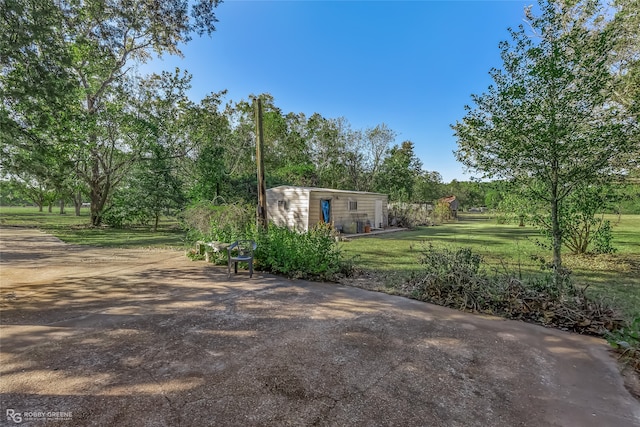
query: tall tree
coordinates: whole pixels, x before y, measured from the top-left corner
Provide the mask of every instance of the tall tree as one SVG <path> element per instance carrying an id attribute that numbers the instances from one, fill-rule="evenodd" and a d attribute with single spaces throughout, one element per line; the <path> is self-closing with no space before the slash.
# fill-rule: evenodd
<path id="1" fill-rule="evenodd" d="M 521 181 L 528 185 L 530 198 L 546 202 L 550 220 L 550 232 L 553 242 L 553 262 L 557 279 L 562 267 L 561 252 L 562 232 L 559 215 L 561 204 L 580 184 L 600 181 L 610 176 L 617 160 L 635 144 L 628 137 L 628 118 L 612 97 L 613 81 L 609 66 L 617 33 L 605 27 L 605 17 L 597 0 L 563 1 L 539 0 L 540 15 L 535 16 L 530 7 L 525 10 L 527 29 L 522 25 L 516 30 L 509 30 L 513 41 L 500 43 L 503 69 L 492 69 L 494 83 L 485 94 L 472 96 L 475 107 L 466 106 L 467 115 L 453 126 L 458 143 L 457 158 L 468 167 L 484 172 L 487 176 Z"/>
<path id="2" fill-rule="evenodd" d="M 189 138 L 193 144 L 194 151 L 181 160 L 182 172 L 188 184 L 188 192 L 191 199 L 213 201 L 217 199 L 229 201 L 232 193 L 230 186 L 231 172 L 236 162 L 244 156 L 237 155 L 240 148 L 235 145 L 235 141 L 232 137 L 228 119 L 220 110 L 225 91 L 210 94 L 191 110 L 186 124 L 189 128 Z"/>
<path id="3" fill-rule="evenodd" d="M 615 0 L 614 4 L 616 12 L 613 20 L 608 23 L 609 30 L 617 35 L 614 48 L 611 66 L 615 79 L 613 98 L 629 112 L 630 122 L 634 124 L 631 138 L 640 139 L 640 0 Z M 640 144 L 636 144 L 636 151 L 630 150 L 622 161 L 622 168 L 626 169 L 627 175 L 640 173 Z"/>
<path id="4" fill-rule="evenodd" d="M 416 181 L 421 174 L 422 164 L 420 160 L 416 157 L 413 150 L 414 146 L 413 142 L 409 141 L 404 141 L 401 146 L 394 145 L 388 152 L 381 166 L 375 190 L 389 194 L 391 200 L 408 202 L 413 200 L 413 193 Z"/>
<path id="5" fill-rule="evenodd" d="M 0 86 L 4 100 L 0 118 L 13 133 L 23 133 L 43 139 L 50 138 L 65 144 L 75 144 L 79 172 L 88 184 L 91 198 L 91 223 L 98 226 L 101 221 L 101 213 L 115 184 L 114 169 L 108 166 L 113 156 L 127 156 L 129 139 L 118 134 L 122 119 L 127 115 L 117 115 L 118 88 L 122 89 L 134 62 L 145 62 L 154 54 L 181 54 L 179 45 L 190 40 L 191 34 L 211 34 L 215 29 L 216 18 L 214 12 L 220 0 L 198 0 L 192 5 L 190 17 L 188 2 L 179 0 L 132 2 L 128 0 L 86 0 L 81 2 L 72 0 L 46 0 L 12 1 L 2 2 L 0 30 L 9 48 L 2 47 Z M 69 132 L 45 132 L 54 125 Z"/>
<path id="6" fill-rule="evenodd" d="M 420 175 L 416 179 L 414 191 L 414 201 L 420 203 L 427 203 L 432 204 L 439 198 L 443 196 L 443 187 L 442 176 L 437 171 L 421 171 Z"/>
<path id="7" fill-rule="evenodd" d="M 375 187 L 379 172 L 383 162 L 388 152 L 390 146 L 397 136 L 396 132 L 389 128 L 386 124 L 383 123 L 371 128 L 366 129 L 363 133 L 363 152 L 368 178 L 365 185 L 364 190 L 370 190 Z"/>

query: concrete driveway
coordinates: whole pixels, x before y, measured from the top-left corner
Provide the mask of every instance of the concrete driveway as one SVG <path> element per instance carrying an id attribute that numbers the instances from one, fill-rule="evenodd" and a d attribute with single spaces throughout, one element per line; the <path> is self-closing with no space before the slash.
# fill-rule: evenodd
<path id="1" fill-rule="evenodd" d="M 616 363 L 603 340 L 497 318 L 467 314 L 429 304 L 340 285 L 287 280 L 274 276 L 257 274 L 250 280 L 244 271 L 227 281 L 226 269 L 188 260 L 181 252 L 162 250 L 115 250 L 70 246 L 36 230 L 0 229 L 1 306 L 0 343 L 0 424 L 17 425 L 246 426 L 250 425 L 425 426 L 640 426 L 640 403 L 626 391 Z"/>

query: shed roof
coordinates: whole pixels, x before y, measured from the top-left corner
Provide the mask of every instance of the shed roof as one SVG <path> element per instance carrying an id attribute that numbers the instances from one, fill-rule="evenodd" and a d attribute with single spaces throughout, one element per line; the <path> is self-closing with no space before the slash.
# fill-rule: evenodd
<path id="1" fill-rule="evenodd" d="M 325 188 L 315 187 L 311 187 L 291 186 L 284 185 L 280 186 L 274 187 L 267 190 L 279 189 L 284 190 L 294 190 L 311 191 L 309 192 L 318 191 L 326 192 L 343 193 L 355 194 L 370 195 L 376 195 L 387 196 L 387 194 L 371 192 L 360 191 L 350 190 L 344 190 Z"/>

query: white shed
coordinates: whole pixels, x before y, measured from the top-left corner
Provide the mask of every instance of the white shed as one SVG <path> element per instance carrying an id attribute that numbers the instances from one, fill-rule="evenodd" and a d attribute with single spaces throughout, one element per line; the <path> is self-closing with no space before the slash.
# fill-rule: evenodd
<path id="1" fill-rule="evenodd" d="M 367 226 L 373 229 L 385 228 L 388 224 L 388 196 L 380 193 L 329 189 L 325 188 L 286 186 L 280 186 L 266 190 L 268 220 L 278 225 L 283 225 L 300 230 L 306 231 L 318 223 L 331 223 L 337 230 L 347 233 L 353 233 L 364 232 Z"/>

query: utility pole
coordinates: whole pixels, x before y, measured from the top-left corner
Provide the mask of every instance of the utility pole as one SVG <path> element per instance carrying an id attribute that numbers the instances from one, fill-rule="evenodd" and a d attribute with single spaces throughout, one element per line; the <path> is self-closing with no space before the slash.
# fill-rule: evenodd
<path id="1" fill-rule="evenodd" d="M 266 188 L 264 170 L 263 147 L 264 142 L 263 129 L 263 119 L 261 98 L 254 99 L 254 101 L 256 132 L 256 153 L 257 173 L 258 195 L 258 203 L 257 222 L 258 228 L 266 230 L 267 228 L 267 211 Z"/>

